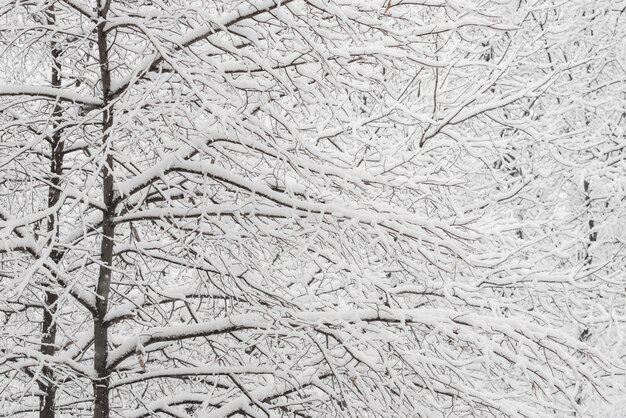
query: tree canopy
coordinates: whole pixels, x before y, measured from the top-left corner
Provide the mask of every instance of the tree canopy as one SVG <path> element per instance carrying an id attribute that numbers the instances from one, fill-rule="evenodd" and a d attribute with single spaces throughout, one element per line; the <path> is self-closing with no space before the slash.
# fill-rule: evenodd
<path id="1" fill-rule="evenodd" d="M 615 0 L 558 2 L 554 1 L 250 0 L 204 2 L 187 0 L 0 0 L 0 339 L 0 416 L 71 416 L 276 417 L 599 416 L 624 411 L 623 319 L 626 305 L 624 188 L 626 132 L 626 3 Z"/>

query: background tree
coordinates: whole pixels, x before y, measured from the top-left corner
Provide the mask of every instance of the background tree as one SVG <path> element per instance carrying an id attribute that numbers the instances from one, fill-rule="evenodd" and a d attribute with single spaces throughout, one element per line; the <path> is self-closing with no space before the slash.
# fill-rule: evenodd
<path id="1" fill-rule="evenodd" d="M 567 307 L 592 288 L 573 283 L 573 274 L 596 264 L 564 262 L 581 243 L 563 244 L 564 226 L 541 218 L 561 208 L 557 203 L 568 180 L 543 140 L 557 131 L 540 115 L 569 115 L 556 87 L 577 61 L 556 61 L 549 53 L 566 6 L 512 1 L 468 5 L 431 1 L 416 3 L 325 1 L 155 2 L 62 0 L 3 4 L 2 55 L 1 205 L 2 306 L 5 326 L 1 369 L 3 415 L 52 414 L 107 416 L 396 416 L 469 415 L 525 416 L 587 414 L 613 383 L 603 377 L 615 371 L 612 361 L 586 342 Z"/>
<path id="2" fill-rule="evenodd" d="M 569 267 L 576 286 L 580 291 L 563 298 L 563 307 L 581 340 L 585 340 L 607 352 L 606 357 L 623 359 L 623 328 L 620 324 L 623 316 L 624 296 L 624 276 L 622 272 L 624 242 L 622 205 L 616 202 L 623 200 L 620 183 L 624 173 L 622 145 L 624 139 L 623 118 L 626 67 L 623 61 L 625 4 L 618 2 L 581 3 L 560 17 L 572 22 L 571 28 L 560 42 L 547 50 L 550 62 L 559 63 L 568 67 L 546 97 L 545 116 L 551 128 L 546 149 L 555 160 L 562 183 L 559 192 L 561 198 L 558 230 L 563 232 L 571 255 L 563 264 Z M 610 414 L 623 415 L 623 406 L 616 402 Z M 623 377 L 611 376 L 612 380 L 623 383 Z M 621 392 L 611 396 L 615 399 L 624 398 Z"/>

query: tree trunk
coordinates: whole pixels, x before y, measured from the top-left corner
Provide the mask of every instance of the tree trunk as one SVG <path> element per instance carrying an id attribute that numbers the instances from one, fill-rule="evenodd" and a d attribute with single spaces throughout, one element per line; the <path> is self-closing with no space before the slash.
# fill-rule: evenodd
<path id="1" fill-rule="evenodd" d="M 107 38 L 105 30 L 106 18 L 109 7 L 111 1 L 103 1 L 98 3 L 98 13 L 99 23 L 97 29 L 98 54 L 101 76 L 103 106 L 102 119 L 103 125 L 102 136 L 105 162 L 102 168 L 102 177 L 103 199 L 105 209 L 103 214 L 102 239 L 100 254 L 101 261 L 96 292 L 96 311 L 94 317 L 94 366 L 97 376 L 93 384 L 94 388 L 94 418 L 108 418 L 110 410 L 109 399 L 109 393 L 110 379 L 107 365 L 108 349 L 108 327 L 105 320 L 108 307 L 112 270 L 115 227 L 113 220 L 115 212 L 113 167 L 114 163 L 110 140 L 110 130 L 113 124 L 113 109 L 110 103 L 111 94 L 110 87 L 111 79 L 109 65 Z"/>
<path id="2" fill-rule="evenodd" d="M 591 212 L 591 196 L 590 185 L 589 181 L 585 179 L 583 185 L 585 196 L 585 200 L 586 208 L 588 219 L 588 226 L 589 230 L 588 239 L 585 250 L 585 264 L 588 265 L 592 263 L 592 257 L 589 251 L 592 244 L 596 242 L 597 238 L 597 233 L 598 232 L 594 231 L 595 223 L 593 216 Z"/>
<path id="3" fill-rule="evenodd" d="M 52 135 L 49 139 L 51 148 L 50 177 L 50 185 L 48 189 L 48 208 L 53 208 L 59 202 L 61 193 L 60 185 L 63 167 L 64 149 L 64 143 L 62 137 L 61 121 L 63 109 L 58 101 L 53 109 L 52 120 Z M 56 350 L 55 346 L 57 330 L 55 315 L 56 316 L 58 296 L 54 290 L 50 289 L 45 292 L 45 296 L 42 329 L 41 346 L 40 350 L 43 355 L 53 356 Z M 55 409 L 56 387 L 53 368 L 45 364 L 42 370 L 43 378 L 39 384 L 42 395 L 40 399 L 40 418 L 55 418 Z M 55 247 L 58 235 L 58 210 L 48 216 L 47 225 L 48 243 L 52 248 L 50 255 L 51 261 L 55 264 L 59 263 L 62 255 Z M 60 51 L 57 44 L 53 39 L 50 46 L 51 50 L 51 86 L 56 87 L 61 87 L 61 68 Z M 52 26 L 56 21 L 55 7 L 52 3 L 47 10 L 47 23 Z"/>
<path id="4" fill-rule="evenodd" d="M 55 348 L 56 328 L 55 320 L 56 304 L 58 297 L 55 293 L 50 291 L 46 293 L 43 321 L 43 333 L 41 341 L 41 352 L 45 355 L 54 355 Z M 45 365 L 42 370 L 43 378 L 40 384 L 40 389 L 43 393 L 40 399 L 40 418 L 55 418 L 55 407 L 56 387 L 54 381 L 54 373 L 51 367 Z"/>

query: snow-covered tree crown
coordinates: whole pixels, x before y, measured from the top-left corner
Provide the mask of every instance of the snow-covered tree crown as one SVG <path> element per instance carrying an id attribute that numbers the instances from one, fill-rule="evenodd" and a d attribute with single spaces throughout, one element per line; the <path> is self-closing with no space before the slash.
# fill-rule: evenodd
<path id="1" fill-rule="evenodd" d="M 617 2 L 506 2 L 289 0 L 231 1 L 99 1 L 3 2 L 0 35 L 0 306 L 3 320 L 0 373 L 0 412 L 5 416 L 96 416 L 257 417 L 562 416 L 600 414 L 603 400 L 621 392 L 618 359 L 624 350 L 604 337 L 618 335 L 623 309 L 624 275 L 618 269 L 624 237 L 608 226 L 620 220 L 624 100 L 623 11 Z"/>

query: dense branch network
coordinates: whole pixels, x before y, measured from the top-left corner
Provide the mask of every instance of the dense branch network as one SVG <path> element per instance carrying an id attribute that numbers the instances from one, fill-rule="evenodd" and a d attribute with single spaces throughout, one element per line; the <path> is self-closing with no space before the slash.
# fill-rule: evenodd
<path id="1" fill-rule="evenodd" d="M 623 170 L 623 128 L 614 111 L 592 147 L 578 149 L 571 144 L 600 120 L 578 115 L 564 98 L 574 80 L 584 80 L 583 97 L 595 97 L 621 80 L 603 73 L 604 64 L 625 74 L 616 56 L 595 67 L 559 42 L 560 14 L 600 32 L 584 4 L 567 14 L 564 5 L 509 1 L 472 5 L 442 1 L 402 2 L 324 0 L 172 2 L 51 0 L 46 2 L 0 2 L 5 24 L 0 31 L 0 144 L 0 313 L 3 325 L 0 352 L 0 416 L 43 415 L 204 416 L 302 417 L 499 416 L 585 415 L 620 385 L 605 376 L 621 372 L 602 344 L 594 347 L 580 332 L 610 322 L 621 280 L 616 272 L 622 241 L 595 234 L 600 221 L 590 186 Z M 572 181 L 582 163 L 593 168 L 581 207 Z M 623 13 L 608 6 L 600 19 L 617 25 Z M 590 218 L 583 224 L 569 215 L 582 207 Z M 611 219 L 622 219 L 616 203 L 607 200 Z M 597 321 L 582 316 L 590 308 Z"/>

